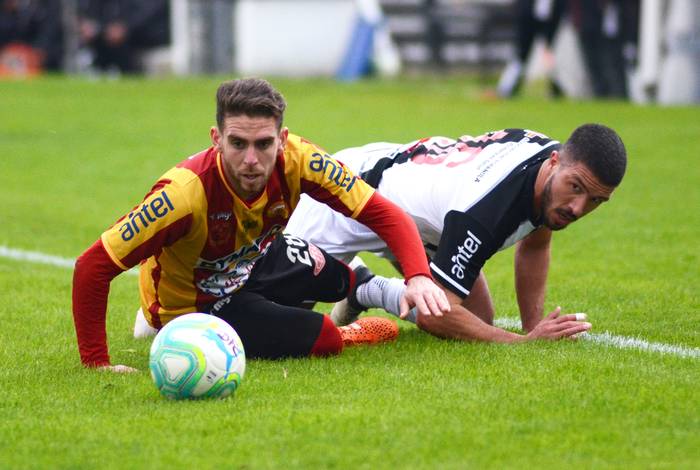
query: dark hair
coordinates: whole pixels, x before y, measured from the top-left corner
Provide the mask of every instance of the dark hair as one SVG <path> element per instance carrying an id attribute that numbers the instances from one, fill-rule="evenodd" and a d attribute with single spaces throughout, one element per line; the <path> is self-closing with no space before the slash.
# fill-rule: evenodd
<path id="1" fill-rule="evenodd" d="M 286 103 L 283 96 L 266 80 L 258 78 L 248 78 L 228 81 L 221 84 L 218 89 L 216 95 L 217 106 L 216 115 L 216 122 L 221 131 L 225 117 L 229 115 L 245 115 L 253 117 L 273 117 L 277 122 L 277 128 L 281 129 Z"/>
<path id="2" fill-rule="evenodd" d="M 575 129 L 564 145 L 561 152 L 565 163 L 579 162 L 584 164 L 602 184 L 611 187 L 615 187 L 619 185 L 625 173 L 627 159 L 625 147 L 619 135 L 612 129 L 600 124 L 585 124 Z"/>

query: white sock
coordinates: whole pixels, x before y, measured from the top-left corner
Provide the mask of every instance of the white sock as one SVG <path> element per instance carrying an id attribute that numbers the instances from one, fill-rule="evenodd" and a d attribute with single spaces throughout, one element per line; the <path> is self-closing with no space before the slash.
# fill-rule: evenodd
<path id="1" fill-rule="evenodd" d="M 368 308 L 381 308 L 398 317 L 400 313 L 400 300 L 403 295 L 406 288 L 403 279 L 395 278 L 387 278 L 380 276 L 375 276 L 368 282 L 358 287 L 356 294 L 359 303 Z M 405 320 L 415 323 L 415 309 L 411 309 L 409 315 Z"/>

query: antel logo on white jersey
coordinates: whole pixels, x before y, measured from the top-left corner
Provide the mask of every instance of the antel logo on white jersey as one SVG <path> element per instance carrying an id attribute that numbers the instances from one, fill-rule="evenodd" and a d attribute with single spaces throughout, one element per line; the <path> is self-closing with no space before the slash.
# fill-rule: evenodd
<path id="1" fill-rule="evenodd" d="M 451 269 L 451 273 L 459 279 L 464 279 L 465 272 L 468 262 L 474 255 L 483 242 L 469 230 L 467 232 L 467 237 L 462 244 L 458 246 L 456 255 L 450 259 L 454 263 Z"/>

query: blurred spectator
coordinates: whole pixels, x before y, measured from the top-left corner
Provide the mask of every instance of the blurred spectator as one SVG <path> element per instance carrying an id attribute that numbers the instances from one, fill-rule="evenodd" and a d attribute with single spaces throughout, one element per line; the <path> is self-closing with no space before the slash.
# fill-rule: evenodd
<path id="1" fill-rule="evenodd" d="M 144 50 L 169 43 L 169 0 L 79 0 L 78 32 L 82 49 L 82 68 L 93 67 L 102 71 L 115 71 L 125 73 L 135 73 L 141 71 L 139 56 Z"/>
<path id="2" fill-rule="evenodd" d="M 566 5 L 566 0 L 518 0 L 516 5 L 517 11 L 517 46 L 517 56 L 507 64 L 500 78 L 497 91 L 500 96 L 508 98 L 517 94 L 522 83 L 528 59 L 531 53 L 536 38 L 541 36 L 545 40 L 547 48 L 547 65 L 549 70 L 551 91 L 554 96 L 561 96 L 561 89 L 551 75 L 554 66 L 551 46 Z"/>
<path id="3" fill-rule="evenodd" d="M 579 35 L 581 47 L 595 97 L 607 98 L 628 98 L 627 79 L 627 70 L 636 59 L 636 47 L 638 34 L 639 12 L 639 0 L 570 0 L 572 18 Z"/>
<path id="4" fill-rule="evenodd" d="M 62 63 L 62 35 L 60 3 L 54 0 L 0 0 L 0 75 L 33 75 L 45 70 L 60 70 Z"/>

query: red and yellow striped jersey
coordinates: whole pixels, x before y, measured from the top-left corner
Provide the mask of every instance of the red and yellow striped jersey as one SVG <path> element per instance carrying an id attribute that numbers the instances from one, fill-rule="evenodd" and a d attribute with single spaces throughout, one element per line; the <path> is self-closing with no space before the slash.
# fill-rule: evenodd
<path id="1" fill-rule="evenodd" d="M 146 317 L 157 328 L 179 314 L 196 311 L 215 300 L 236 291 L 245 283 L 256 259 L 263 255 L 274 236 L 283 230 L 303 192 L 347 216 L 356 218 L 374 192 L 372 188 L 321 149 L 300 137 L 290 134 L 284 150 L 278 157 L 272 174 L 262 194 L 253 201 L 246 201 L 238 197 L 224 176 L 220 154 L 213 147 L 196 154 L 165 173 L 156 183 L 141 203 L 101 235 L 102 243 L 113 262 L 125 270 L 144 260 L 140 269 L 140 291 L 142 308 Z"/>

